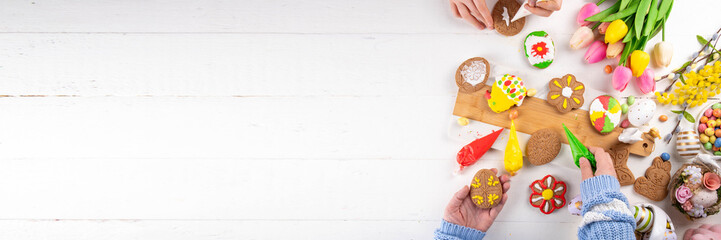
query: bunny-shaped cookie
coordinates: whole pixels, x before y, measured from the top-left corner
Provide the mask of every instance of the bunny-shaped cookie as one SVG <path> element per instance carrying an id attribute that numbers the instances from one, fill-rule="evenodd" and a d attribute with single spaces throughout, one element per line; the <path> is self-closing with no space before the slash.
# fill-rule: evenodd
<path id="1" fill-rule="evenodd" d="M 637 178 L 634 184 L 634 190 L 638 193 L 654 201 L 662 201 L 667 196 L 668 192 L 667 187 L 670 181 L 670 177 L 671 163 L 668 161 L 663 161 L 659 156 L 652 160 L 652 166 L 647 169 L 645 173 L 645 176 Z"/>

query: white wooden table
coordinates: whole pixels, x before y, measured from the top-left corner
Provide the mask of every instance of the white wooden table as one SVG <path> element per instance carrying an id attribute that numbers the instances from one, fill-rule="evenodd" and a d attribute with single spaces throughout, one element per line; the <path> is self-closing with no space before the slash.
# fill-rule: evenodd
<path id="1" fill-rule="evenodd" d="M 469 57 L 482 56 L 505 65 L 535 72 L 522 55 L 522 38 L 532 30 L 547 30 L 556 41 L 558 59 L 544 74 L 559 75 L 572 72 L 590 87 L 611 92 L 610 77 L 601 71 L 611 60 L 589 66 L 581 62 L 584 51 L 571 51 L 566 43 L 576 29 L 575 16 L 583 1 L 565 1 L 562 11 L 549 18 L 530 17 L 522 34 L 508 38 L 489 31 L 480 32 L 450 14 L 447 1 L 318 0 L 236 1 L 10 1 L 0 2 L 0 95 L 0 153 L 0 239 L 428 239 L 439 224 L 446 202 L 479 168 L 502 167 L 502 153 L 494 150 L 458 177 L 450 174 L 456 168 L 455 155 L 462 145 L 445 137 L 457 89 L 452 79 L 456 66 Z M 562 210 L 546 217 L 527 203 L 530 182 L 551 172 L 569 184 L 568 199 L 579 193 L 580 172 L 564 163 L 531 168 L 529 163 L 513 180 L 508 204 L 490 230 L 487 239 L 573 239 L 580 219 Z M 667 27 L 667 39 L 677 49 L 672 66 L 678 66 L 698 49 L 695 34 L 711 35 L 719 27 L 718 0 L 677 1 Z M 669 211 L 681 235 L 686 228 L 699 225 L 682 218 L 666 201 L 656 203 Z M 632 157 L 628 163 L 638 177 L 649 167 L 651 158 Z M 629 187 L 622 188 L 632 203 L 646 201 Z M 618 97 L 638 93 L 634 82 Z M 674 126 L 672 121 L 661 124 L 652 121 L 666 133 Z M 659 141 L 655 155 L 673 148 Z M 721 215 L 702 222 L 720 222 Z M 541 79 L 528 85 L 546 85 Z M 674 172 L 681 162 L 674 159 Z M 659 109 L 673 118 L 666 108 Z"/>

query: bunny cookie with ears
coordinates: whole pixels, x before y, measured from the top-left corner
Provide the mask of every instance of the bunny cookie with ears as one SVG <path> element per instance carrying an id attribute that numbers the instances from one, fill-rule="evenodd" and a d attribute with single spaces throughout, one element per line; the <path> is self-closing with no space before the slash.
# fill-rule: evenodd
<path id="1" fill-rule="evenodd" d="M 607 151 L 610 155 L 613 160 L 614 168 L 616 172 L 617 178 L 621 186 L 625 186 L 634 184 L 635 177 L 630 169 L 628 168 L 627 163 L 630 154 L 630 150 L 627 144 L 619 143 L 607 149 Z"/>
<path id="2" fill-rule="evenodd" d="M 634 185 L 634 190 L 638 193 L 654 201 L 662 201 L 667 196 L 668 192 L 667 187 L 670 181 L 671 162 L 667 161 L 663 161 L 659 156 L 652 160 L 652 166 L 647 169 L 644 176 L 636 179 Z"/>

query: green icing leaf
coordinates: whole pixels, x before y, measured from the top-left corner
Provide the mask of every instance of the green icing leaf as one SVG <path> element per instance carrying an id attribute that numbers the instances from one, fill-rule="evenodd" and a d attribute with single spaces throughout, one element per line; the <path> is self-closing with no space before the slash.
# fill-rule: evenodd
<path id="1" fill-rule="evenodd" d="M 552 64 L 553 60 L 549 60 L 547 61 L 541 62 L 534 65 L 536 67 L 542 69 L 546 68 Z"/>

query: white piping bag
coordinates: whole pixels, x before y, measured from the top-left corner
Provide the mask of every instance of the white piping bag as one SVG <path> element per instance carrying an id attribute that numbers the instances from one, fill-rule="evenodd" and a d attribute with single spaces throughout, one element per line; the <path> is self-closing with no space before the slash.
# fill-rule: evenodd
<path id="1" fill-rule="evenodd" d="M 524 7 L 527 3 L 528 5 L 529 0 L 525 0 L 521 5 L 521 6 L 516 13 L 512 19 L 511 22 L 515 22 L 515 21 L 527 16 L 531 14 L 531 12 Z"/>
<path id="2" fill-rule="evenodd" d="M 524 7 L 526 5 L 529 3 L 529 0 L 524 0 L 524 1 L 521 5 L 521 6 L 515 15 L 512 19 L 511 22 L 515 22 L 515 21 L 520 19 L 529 15 L 531 15 L 531 12 Z M 537 0 L 533 2 L 540 2 L 547 1 L 549 0 Z"/>

